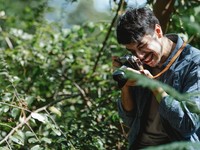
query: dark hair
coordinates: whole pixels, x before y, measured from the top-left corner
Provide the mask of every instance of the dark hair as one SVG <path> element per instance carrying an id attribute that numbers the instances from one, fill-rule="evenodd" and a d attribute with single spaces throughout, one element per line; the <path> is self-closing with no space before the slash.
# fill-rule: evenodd
<path id="1" fill-rule="evenodd" d="M 117 26 L 117 39 L 119 44 L 128 44 L 138 42 L 140 41 L 142 37 L 146 34 L 152 34 L 152 31 L 154 31 L 156 23 L 157 24 L 159 24 L 159 22 L 157 18 L 155 16 L 151 9 L 146 7 L 142 7 L 142 8 L 135 9 L 131 8 L 127 9 L 127 11 L 119 18 Z"/>

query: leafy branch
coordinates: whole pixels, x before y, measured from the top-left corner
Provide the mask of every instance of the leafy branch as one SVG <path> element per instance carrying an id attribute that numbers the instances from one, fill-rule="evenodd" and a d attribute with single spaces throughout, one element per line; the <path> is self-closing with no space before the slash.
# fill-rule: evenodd
<path id="1" fill-rule="evenodd" d="M 108 39 L 110 35 L 115 22 L 116 22 L 117 18 L 119 14 L 119 13 L 123 7 L 124 3 L 124 0 L 120 0 L 119 5 L 118 3 L 118 8 L 114 17 L 115 18 L 113 18 L 107 33 L 105 38 L 102 44 L 102 46 L 99 52 L 93 68 L 93 72 L 95 72 L 99 61 L 101 56 L 102 56 L 102 52 L 103 52 L 106 46 L 107 42 Z"/>
<path id="2" fill-rule="evenodd" d="M 200 106 L 195 103 L 195 101 L 190 101 L 191 97 L 198 96 L 200 95 L 200 93 L 199 92 L 195 93 L 180 93 L 175 89 L 168 85 L 156 80 L 152 79 L 149 78 L 143 75 L 142 75 L 135 73 L 134 74 L 130 72 L 125 70 L 125 72 L 127 76 L 128 79 L 133 79 L 137 81 L 137 85 L 140 86 L 148 88 L 152 90 L 154 90 L 158 88 L 158 87 L 162 87 L 164 91 L 168 93 L 170 96 L 174 98 L 181 103 L 185 104 L 189 109 L 190 111 L 199 115 L 200 115 Z"/>
<path id="3" fill-rule="evenodd" d="M 32 116 L 35 114 L 38 114 L 39 112 L 46 111 L 47 108 L 54 105 L 55 104 L 67 99 L 72 98 L 79 96 L 79 94 L 74 94 L 76 95 L 69 95 L 65 97 L 54 101 L 42 107 L 37 109 L 37 110 L 31 112 L 28 117 L 24 118 L 23 122 L 22 120 L 18 125 L 15 126 L 17 127 L 12 128 L 12 130 L 0 141 L 0 145 L 1 144 L 5 142 L 7 142 L 7 141 L 12 135 L 26 124 L 28 124 L 28 123 L 31 118 L 36 118 Z M 56 122 L 54 121 L 53 121 L 54 123 Z M 30 126 L 29 127 L 30 129 Z"/>

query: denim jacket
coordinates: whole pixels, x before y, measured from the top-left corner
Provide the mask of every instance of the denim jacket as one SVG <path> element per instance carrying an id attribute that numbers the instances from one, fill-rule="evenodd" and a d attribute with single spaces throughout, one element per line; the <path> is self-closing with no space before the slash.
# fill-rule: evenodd
<path id="1" fill-rule="evenodd" d="M 190 108 L 183 102 L 178 101 L 170 96 L 165 96 L 161 101 L 159 105 L 159 111 L 162 123 L 167 133 L 171 139 L 171 141 L 199 141 L 200 134 L 197 134 L 198 130 L 200 127 L 200 115 L 190 112 Z M 169 85 L 181 93 L 185 93 L 200 92 L 200 50 L 197 49 L 188 44 L 187 44 L 183 51 L 169 69 L 160 77 L 159 81 Z M 151 97 L 152 92 L 148 89 L 140 87 L 133 87 L 134 98 L 136 106 L 132 112 L 125 112 L 122 107 L 121 100 L 118 100 L 118 107 L 119 115 L 122 119 L 125 125 L 129 127 L 129 131 L 128 138 L 129 146 L 133 146 L 142 127 L 144 123 L 147 110 L 148 106 L 149 106 L 148 102 Z M 170 61 L 182 45 L 183 41 L 179 36 L 174 34 L 166 35 L 171 40 L 176 43 L 176 47 L 170 55 L 167 60 L 162 67 L 164 68 Z M 190 100 L 194 101 L 196 105 L 200 108 L 200 95 L 197 95 L 190 98 Z"/>

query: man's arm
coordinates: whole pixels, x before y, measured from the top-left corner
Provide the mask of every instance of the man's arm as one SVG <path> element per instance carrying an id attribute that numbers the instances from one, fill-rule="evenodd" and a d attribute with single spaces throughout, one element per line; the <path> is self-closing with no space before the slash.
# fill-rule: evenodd
<path id="1" fill-rule="evenodd" d="M 135 106 L 134 101 L 133 91 L 132 92 L 131 87 L 135 86 L 137 81 L 135 80 L 133 80 L 129 79 L 121 90 L 122 105 L 125 111 L 129 112 L 133 110 Z M 135 70 L 131 68 L 128 68 L 124 67 L 124 69 L 133 73 L 142 74 L 150 78 L 152 77 L 151 73 L 147 70 Z M 162 89 L 161 88 L 157 88 L 154 93 L 157 95 L 155 95 L 160 101 L 162 98 L 162 97 L 166 96 L 167 93 Z"/>
<path id="2" fill-rule="evenodd" d="M 152 91 L 154 95 L 155 96 L 157 101 L 158 101 L 159 104 L 163 98 L 169 95 L 160 87 L 156 88 L 158 89 L 152 90 Z"/>
<path id="3" fill-rule="evenodd" d="M 124 86 L 121 90 L 122 105 L 124 109 L 124 110 L 128 112 L 133 110 L 134 106 L 133 96 L 132 95 L 131 88 L 128 86 Z"/>
<path id="4" fill-rule="evenodd" d="M 169 96 L 166 96 L 161 100 L 160 105 L 159 111 L 162 118 L 168 121 L 172 127 L 181 133 L 184 137 L 188 137 L 193 134 L 196 130 L 200 128 L 200 117 L 198 113 L 193 110 L 191 106 L 187 104 L 187 101 L 181 101 Z M 196 93 L 200 91 L 200 74 L 199 69 L 200 71 L 200 65 L 193 65 L 193 68 L 189 70 L 191 71 L 189 72 L 183 72 L 186 74 L 181 76 L 185 77 L 184 78 L 184 86 L 181 87 L 183 93 Z M 195 107 L 196 105 L 196 108 L 200 108 L 200 95 L 195 95 L 193 96 L 191 95 L 189 100 L 188 98 L 188 102 L 194 104 Z"/>

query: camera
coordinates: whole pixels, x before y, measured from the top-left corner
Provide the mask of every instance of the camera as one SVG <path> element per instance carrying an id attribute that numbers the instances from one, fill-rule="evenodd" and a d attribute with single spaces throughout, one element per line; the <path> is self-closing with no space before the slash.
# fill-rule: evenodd
<path id="1" fill-rule="evenodd" d="M 121 66 L 131 67 L 130 68 L 137 70 L 143 70 L 143 66 L 141 61 L 140 60 L 140 59 L 133 55 L 129 54 L 126 55 L 121 57 L 120 57 L 114 61 L 118 62 Z M 118 87 L 121 88 L 126 84 L 127 80 L 128 80 L 124 71 L 120 70 L 116 70 L 113 74 L 113 79 L 118 82 Z"/>

